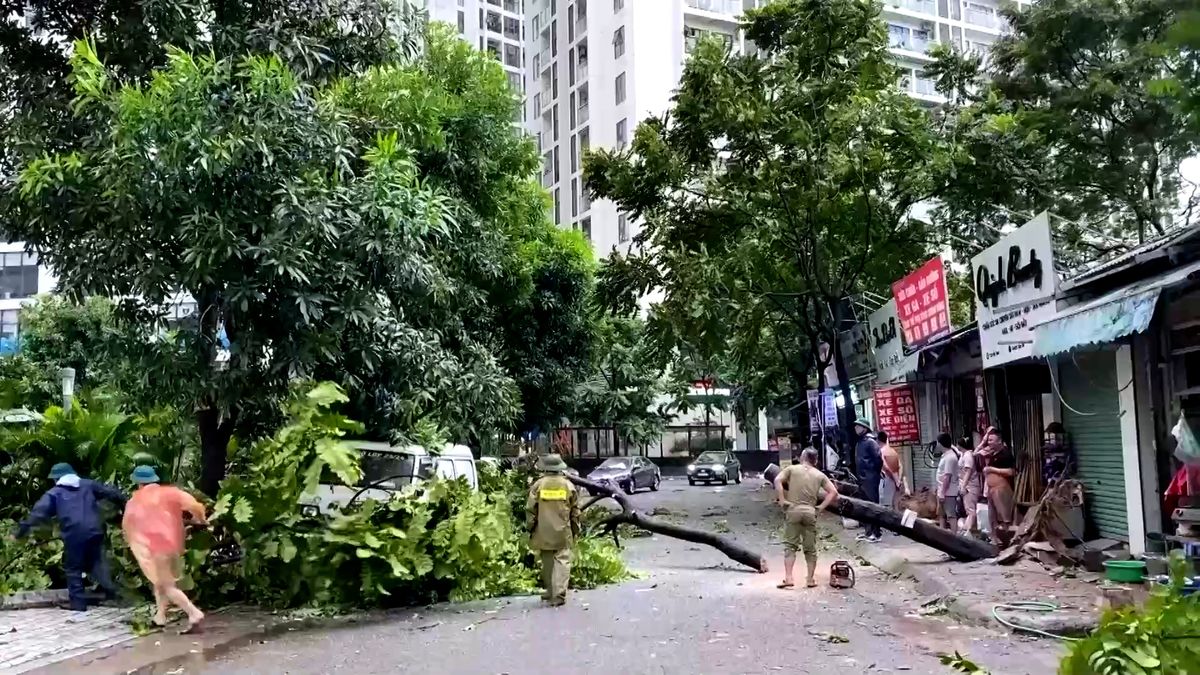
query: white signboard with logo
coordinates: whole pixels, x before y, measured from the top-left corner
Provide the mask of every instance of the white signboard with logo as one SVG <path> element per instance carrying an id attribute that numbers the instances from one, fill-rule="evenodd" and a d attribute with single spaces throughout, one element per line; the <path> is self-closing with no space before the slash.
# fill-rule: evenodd
<path id="1" fill-rule="evenodd" d="M 1059 281 L 1054 269 L 1054 252 L 1048 213 L 1043 212 L 972 259 L 971 263 L 983 364 L 985 369 L 1032 356 L 1033 342 L 1032 325 L 1052 319 L 1056 313 L 1055 295 Z"/>
<path id="2" fill-rule="evenodd" d="M 919 355 L 915 353 L 910 355 L 905 355 L 896 302 L 893 297 L 883 306 L 871 314 L 868 321 L 870 342 L 878 375 L 878 383 L 889 383 L 903 379 L 905 375 L 917 369 Z"/>

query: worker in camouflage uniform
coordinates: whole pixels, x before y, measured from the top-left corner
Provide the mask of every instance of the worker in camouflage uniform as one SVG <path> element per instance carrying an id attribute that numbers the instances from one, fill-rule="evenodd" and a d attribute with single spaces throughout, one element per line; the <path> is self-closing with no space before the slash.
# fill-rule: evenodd
<path id="1" fill-rule="evenodd" d="M 573 542 L 579 531 L 579 509 L 577 488 L 564 475 L 567 465 L 558 454 L 551 454 L 540 458 L 537 467 L 544 475 L 532 484 L 527 501 L 527 511 L 531 533 L 530 545 L 539 555 L 542 567 L 542 580 L 545 591 L 541 597 L 555 607 L 565 604 L 569 578 Z"/>

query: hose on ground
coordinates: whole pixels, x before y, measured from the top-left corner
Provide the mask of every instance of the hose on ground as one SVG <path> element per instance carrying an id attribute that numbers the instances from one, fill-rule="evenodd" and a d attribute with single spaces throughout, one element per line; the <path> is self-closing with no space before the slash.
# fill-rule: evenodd
<path id="1" fill-rule="evenodd" d="M 1054 603 L 1038 601 L 1017 601 L 1017 602 L 997 604 L 992 607 L 992 617 L 1003 625 L 1013 630 L 1066 641 L 1078 641 L 1080 638 L 1054 634 L 1037 628 L 1017 624 L 1012 621 L 1001 616 L 1000 611 L 1050 612 L 1058 610 L 1059 606 Z"/>

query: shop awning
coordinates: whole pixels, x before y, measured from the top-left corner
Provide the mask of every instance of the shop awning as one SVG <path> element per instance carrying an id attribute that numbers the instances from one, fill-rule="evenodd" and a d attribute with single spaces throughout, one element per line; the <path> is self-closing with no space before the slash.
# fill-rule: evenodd
<path id="1" fill-rule="evenodd" d="M 1161 275 L 1142 280 L 1107 294 L 1065 309 L 1054 318 L 1041 324 L 1033 326 L 1034 339 L 1033 354 L 1037 356 L 1049 356 L 1065 352 L 1084 345 L 1110 343 L 1123 337 L 1144 331 L 1149 325 L 1162 290 L 1186 281 L 1190 275 L 1200 270 L 1200 261 L 1196 261 Z"/>

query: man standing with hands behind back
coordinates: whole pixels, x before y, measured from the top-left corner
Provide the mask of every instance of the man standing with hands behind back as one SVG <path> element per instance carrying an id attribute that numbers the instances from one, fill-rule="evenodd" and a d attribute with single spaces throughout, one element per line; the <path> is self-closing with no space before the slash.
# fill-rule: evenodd
<path id="1" fill-rule="evenodd" d="M 813 447 L 803 450 L 800 464 L 785 467 L 774 480 L 778 501 L 786 509 L 784 538 L 785 558 L 785 579 L 777 588 L 785 589 L 794 587 L 793 572 L 797 551 L 802 549 L 806 558 L 807 571 L 806 586 L 811 588 L 816 586 L 815 571 L 817 562 L 816 545 L 816 517 L 818 511 L 823 511 L 839 496 L 836 488 L 826 475 L 817 468 L 818 452 Z"/>

